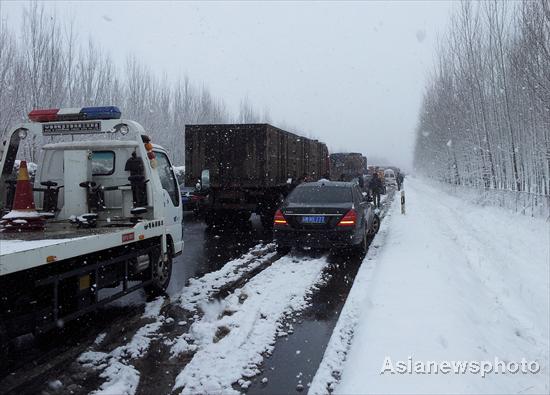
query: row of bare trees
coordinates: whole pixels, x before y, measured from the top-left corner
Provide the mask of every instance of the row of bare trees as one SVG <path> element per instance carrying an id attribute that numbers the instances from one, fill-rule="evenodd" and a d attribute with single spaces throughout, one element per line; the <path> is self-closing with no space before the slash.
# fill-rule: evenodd
<path id="1" fill-rule="evenodd" d="M 415 151 L 415 168 L 433 177 L 457 185 L 531 192 L 546 195 L 550 194 L 550 3 L 546 0 L 527 1 L 518 3 L 493 0 L 480 2 L 462 2 L 453 14 L 449 30 L 438 48 L 436 67 L 428 83 L 420 113 Z"/>
<path id="2" fill-rule="evenodd" d="M 136 120 L 141 123 L 152 136 L 154 141 L 170 149 L 176 163 L 183 163 L 184 155 L 183 137 L 184 125 L 190 123 L 237 122 L 257 122 L 270 120 L 268 111 L 258 112 L 246 97 L 241 103 L 239 114 L 231 115 L 223 101 L 212 96 L 208 89 L 191 82 L 187 76 L 175 82 L 150 70 L 146 65 L 134 56 L 128 55 L 125 65 L 116 65 L 109 55 L 91 39 L 83 42 L 72 23 L 62 23 L 59 17 L 47 12 L 42 4 L 34 2 L 26 6 L 20 31 L 13 31 L 2 17 L 0 8 L 0 133 L 18 121 L 25 120 L 28 112 L 34 108 L 78 107 L 102 105 L 116 105 L 120 107 L 125 117 Z M 37 141 L 27 153 L 29 161 L 35 159 L 39 148 Z"/>

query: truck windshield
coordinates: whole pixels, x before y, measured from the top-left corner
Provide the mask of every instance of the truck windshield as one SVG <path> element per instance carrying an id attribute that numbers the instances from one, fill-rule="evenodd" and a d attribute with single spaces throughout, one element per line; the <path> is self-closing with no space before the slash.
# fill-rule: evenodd
<path id="1" fill-rule="evenodd" d="M 323 186 L 305 186 L 301 187 L 297 187 L 288 197 L 287 201 L 291 203 L 343 203 L 352 202 L 351 188 L 347 187 Z"/>

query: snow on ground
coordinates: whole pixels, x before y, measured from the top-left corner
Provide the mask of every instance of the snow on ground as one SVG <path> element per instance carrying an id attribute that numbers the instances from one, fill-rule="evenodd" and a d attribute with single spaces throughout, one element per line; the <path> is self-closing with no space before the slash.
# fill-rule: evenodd
<path id="1" fill-rule="evenodd" d="M 363 302 L 366 297 L 376 266 L 375 262 L 381 247 L 385 242 L 388 232 L 388 228 L 387 224 L 392 214 L 397 208 L 394 207 L 399 205 L 398 199 L 394 199 L 392 206 L 381 223 L 380 230 L 371 244 L 359 271 L 356 276 L 354 282 L 330 339 L 324 354 L 323 359 L 311 383 L 308 394 L 326 394 L 329 389 L 332 390 L 334 386 L 341 374 L 341 370 L 350 348 L 350 344 L 362 310 Z"/>
<path id="2" fill-rule="evenodd" d="M 140 373 L 130 362 L 142 357 L 147 351 L 153 339 L 165 320 L 164 316 L 160 314 L 160 310 L 166 299 L 160 297 L 146 304 L 143 318 L 154 318 L 154 321 L 147 324 L 137 330 L 137 331 L 129 342 L 120 346 L 109 352 L 86 351 L 79 356 L 78 361 L 85 367 L 101 370 L 100 377 L 106 380 L 98 390 L 93 392 L 94 395 L 120 394 L 131 395 L 135 393 L 139 383 Z M 98 337 L 93 345 L 100 345 L 103 340 Z"/>
<path id="3" fill-rule="evenodd" d="M 165 298 L 161 297 L 157 297 L 152 301 L 146 304 L 145 307 L 144 314 L 143 312 L 142 318 L 154 318 L 160 315 L 160 311 L 166 300 Z"/>
<path id="4" fill-rule="evenodd" d="M 349 303 L 361 305 L 360 318 L 336 393 L 549 393 L 550 251 L 550 224 L 542 220 L 525 217 L 502 209 L 475 206 L 438 190 L 422 179 L 408 177 L 406 182 L 407 216 L 400 215 L 395 204 L 387 225 L 388 232 L 379 254 L 362 266 L 350 293 L 359 299 L 348 298 L 344 311 Z M 388 356 L 395 370 L 398 361 L 408 362 L 409 356 L 415 362 L 489 361 L 494 364 L 496 358 L 506 362 L 537 361 L 540 366 L 539 373 L 476 374 L 469 371 L 460 374 L 380 373 Z M 327 355 L 335 352 L 328 347 Z"/>
<path id="5" fill-rule="evenodd" d="M 183 289 L 179 298 L 182 307 L 190 311 L 195 311 L 199 302 L 208 300 L 212 295 L 222 287 L 241 278 L 249 272 L 254 270 L 267 262 L 276 255 L 274 243 L 269 244 L 259 244 L 252 248 L 244 255 L 227 263 L 219 270 L 207 273 L 203 276 L 199 278 L 190 279 L 189 284 Z"/>
<path id="6" fill-rule="evenodd" d="M 155 320 L 139 328 L 130 341 L 116 348 L 110 352 L 99 352 L 91 349 L 81 354 L 78 359 L 83 366 L 101 371 L 100 375 L 105 381 L 94 394 L 124 394 L 131 395 L 135 393 L 139 384 L 140 372 L 131 364 L 136 360 L 144 356 L 148 350 L 152 341 L 158 338 L 158 332 L 164 322 L 170 320 L 160 313 L 167 300 L 161 296 L 145 305 L 143 319 Z M 198 302 L 205 302 L 222 287 L 240 278 L 263 264 L 276 255 L 274 244 L 259 244 L 251 249 L 243 256 L 227 263 L 218 271 L 208 273 L 197 279 L 191 279 L 189 285 L 183 288 L 177 300 L 182 306 L 190 311 L 196 311 Z M 198 347 L 196 345 L 187 343 L 187 340 L 196 341 L 187 334 L 184 334 L 173 343 L 172 350 L 172 355 L 176 355 L 182 352 L 193 351 Z M 100 334 L 96 340 L 93 347 L 100 346 L 107 334 Z"/>
<path id="7" fill-rule="evenodd" d="M 174 390 L 184 393 L 239 393 L 233 389 L 233 385 L 238 383 L 243 390 L 251 384 L 248 379 L 260 373 L 258 367 L 262 361 L 265 353 L 269 354 L 272 350 L 282 319 L 288 314 L 302 309 L 308 305 L 306 299 L 313 286 L 321 281 L 323 271 L 328 265 L 327 257 L 313 258 L 286 256 L 275 261 L 272 265 L 255 276 L 245 285 L 223 300 L 202 307 L 204 314 L 202 319 L 191 326 L 190 332 L 199 348 L 191 360 L 180 373 L 176 379 Z"/>

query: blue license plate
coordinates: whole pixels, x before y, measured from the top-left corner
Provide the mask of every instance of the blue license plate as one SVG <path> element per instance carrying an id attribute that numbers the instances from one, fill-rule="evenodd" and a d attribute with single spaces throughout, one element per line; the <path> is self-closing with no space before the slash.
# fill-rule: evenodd
<path id="1" fill-rule="evenodd" d="M 302 223 L 315 224 L 321 224 L 325 222 L 325 217 L 323 216 L 306 216 L 302 217 Z"/>

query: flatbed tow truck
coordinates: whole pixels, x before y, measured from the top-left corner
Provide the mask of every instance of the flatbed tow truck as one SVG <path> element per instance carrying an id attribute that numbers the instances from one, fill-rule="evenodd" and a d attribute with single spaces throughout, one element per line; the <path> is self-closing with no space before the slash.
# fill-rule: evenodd
<path id="1" fill-rule="evenodd" d="M 141 125 L 131 120 L 122 119 L 118 107 L 89 107 L 72 109 L 33 110 L 29 115 L 30 122 L 17 125 L 0 136 L 0 360 L 6 360 L 10 339 L 28 333 L 43 334 L 124 295 L 142 288 L 153 294 L 163 293 L 170 280 L 173 257 L 182 253 L 182 213 L 178 183 L 165 149 L 152 143 Z M 20 213 L 13 209 L 19 181 L 14 180 L 14 165 L 20 149 L 31 135 L 48 142 L 42 146 L 31 194 L 37 204 L 34 211 Z M 42 224 L 38 230 L 25 229 L 26 216 L 39 219 Z M 12 228 L 21 223 L 22 229 Z"/>

